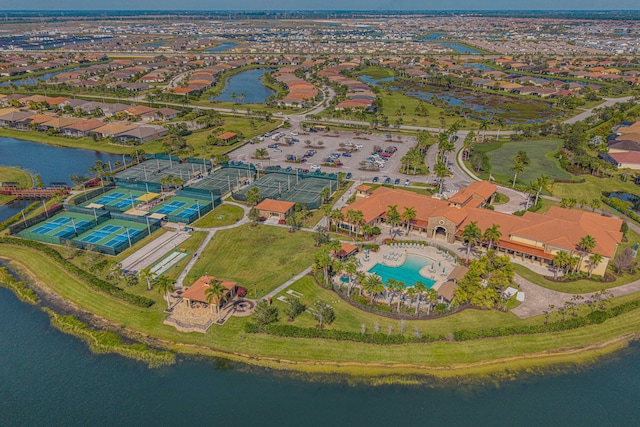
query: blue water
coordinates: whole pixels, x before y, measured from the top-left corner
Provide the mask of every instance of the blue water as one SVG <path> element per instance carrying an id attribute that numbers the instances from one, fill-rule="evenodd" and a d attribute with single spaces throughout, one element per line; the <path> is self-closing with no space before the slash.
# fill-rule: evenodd
<path id="1" fill-rule="evenodd" d="M 478 50 L 469 47 L 458 43 L 452 42 L 440 42 L 438 43 L 453 50 L 458 53 L 463 54 L 470 54 L 474 55 L 478 54 L 482 54 L 482 52 Z"/>
<path id="2" fill-rule="evenodd" d="M 409 254 L 406 258 L 405 263 L 398 267 L 390 267 L 379 263 L 373 266 L 368 272 L 378 274 L 382 279 L 384 284 L 387 284 L 388 280 L 392 278 L 405 283 L 408 286 L 412 286 L 415 282 L 419 281 L 425 284 L 429 289 L 435 282 L 435 281 L 425 277 L 420 274 L 420 270 L 424 267 L 432 263 L 431 259 L 415 255 Z"/>
<path id="3" fill-rule="evenodd" d="M 61 70 L 32 77 L 26 77 L 10 81 L 7 81 L 0 83 L 0 87 L 9 87 L 12 83 L 14 86 L 31 85 L 37 85 L 39 80 L 43 81 L 47 81 L 56 76 L 63 73 L 74 71 L 83 67 L 77 67 L 71 69 Z"/>
<path id="4" fill-rule="evenodd" d="M 443 34 L 445 33 L 431 33 L 421 38 L 420 40 L 425 41 L 434 41 L 438 40 L 445 35 Z"/>
<path id="5" fill-rule="evenodd" d="M 110 162 L 122 161 L 122 155 L 117 155 L 96 151 L 80 149 L 62 148 L 19 139 L 0 137 L 0 165 L 7 166 L 20 166 L 34 173 L 39 174 L 46 186 L 52 182 L 63 182 L 70 183 L 69 176 L 75 174 L 90 175 L 89 168 L 95 164 L 96 160 L 100 160 L 106 163 Z"/>
<path id="6" fill-rule="evenodd" d="M 467 67 L 471 67 L 482 70 L 488 71 L 492 70 L 490 66 L 489 68 L 487 65 L 479 63 L 465 63 L 464 66 Z"/>
<path id="7" fill-rule="evenodd" d="M 385 78 L 376 79 L 368 75 L 364 74 L 360 76 L 360 80 L 361 80 L 366 83 L 369 84 L 376 86 L 382 86 L 378 83 L 388 82 L 392 82 L 395 81 L 395 77 L 393 76 Z"/>
<path id="8" fill-rule="evenodd" d="M 225 86 L 219 96 L 209 98 L 213 100 L 224 102 L 235 102 L 243 104 L 250 103 L 264 103 L 274 92 L 264 86 L 260 79 L 266 73 L 273 70 L 267 69 L 250 69 L 235 75 L 227 79 Z M 238 97 L 235 99 L 231 98 L 234 93 Z M 245 99 L 240 99 L 241 94 L 245 95 Z"/>
<path id="9" fill-rule="evenodd" d="M 211 53 L 222 52 L 233 48 L 239 45 L 235 42 L 222 42 L 215 46 L 215 47 L 204 50 L 203 52 L 207 53 Z"/>

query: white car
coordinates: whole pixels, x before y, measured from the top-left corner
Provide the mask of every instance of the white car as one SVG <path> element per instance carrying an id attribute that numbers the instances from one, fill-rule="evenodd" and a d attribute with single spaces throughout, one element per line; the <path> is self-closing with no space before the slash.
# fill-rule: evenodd
<path id="1" fill-rule="evenodd" d="M 309 166 L 311 167 L 310 168 L 311 170 L 315 170 L 320 169 L 320 166 L 313 164 Z"/>
<path id="2" fill-rule="evenodd" d="M 356 149 L 362 149 L 363 147 L 363 145 L 361 144 L 357 144 L 356 147 Z"/>
<path id="3" fill-rule="evenodd" d="M 297 136 L 300 134 L 297 132 L 291 132 L 291 135 L 293 136 Z"/>

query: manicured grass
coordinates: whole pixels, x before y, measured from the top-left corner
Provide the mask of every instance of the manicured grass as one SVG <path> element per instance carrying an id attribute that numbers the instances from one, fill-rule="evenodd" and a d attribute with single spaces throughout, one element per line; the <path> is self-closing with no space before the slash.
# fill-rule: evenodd
<path id="1" fill-rule="evenodd" d="M 381 89 L 377 95 L 382 99 L 382 114 L 387 116 L 391 126 L 400 116 L 395 114 L 401 106 L 405 106 L 404 115 L 402 118 L 404 125 L 410 125 L 432 127 L 436 128 L 441 126 L 439 118 L 441 113 L 447 113 L 444 109 L 436 107 L 426 102 L 422 101 L 428 111 L 428 117 L 415 115 L 415 109 L 422 102 L 419 99 L 407 96 L 399 92 L 385 89 Z M 456 122 L 461 120 L 461 117 L 454 116 L 454 117 L 445 116 L 445 122 L 447 127 Z M 466 126 L 470 126 L 474 121 L 466 118 Z"/>
<path id="2" fill-rule="evenodd" d="M 304 294 L 299 300 L 309 307 L 319 300 L 326 302 L 332 306 L 336 312 L 336 322 L 329 327 L 336 329 L 355 332 L 360 332 L 364 323 L 368 333 L 374 332 L 374 323 L 379 322 L 382 333 L 388 333 L 388 325 L 392 325 L 395 333 L 399 333 L 399 320 L 383 317 L 354 307 L 333 292 L 317 285 L 311 276 L 305 276 L 287 289 Z M 506 326 L 519 324 L 523 322 L 515 315 L 498 311 L 465 310 L 453 316 L 448 316 L 437 319 L 425 320 L 406 320 L 407 328 L 406 334 L 413 335 L 417 326 L 423 334 L 447 334 L 453 330 L 473 325 L 473 328 Z M 318 321 L 307 311 L 292 323 L 302 327 L 314 327 Z M 274 304 L 281 310 L 281 322 L 288 323 L 284 310 L 287 304 L 274 298 Z M 542 319 L 525 320 L 524 323 L 541 323 Z M 278 294 L 289 298 L 293 297 L 285 292 Z M 397 307 L 394 302 L 393 307 Z"/>
<path id="3" fill-rule="evenodd" d="M 248 288 L 252 294 L 255 283 L 259 296 L 263 295 L 285 282 L 311 265 L 316 251 L 311 233 L 300 231 L 293 233 L 284 228 L 261 225 L 253 227 L 249 224 L 239 227 L 217 232 L 192 269 L 189 274 L 194 280 L 207 273 L 226 280 L 237 281 L 239 285 Z"/>
<path id="4" fill-rule="evenodd" d="M 147 309 L 141 309 L 109 296 L 98 293 L 40 253 L 29 248 L 0 244 L 0 256 L 17 261 L 39 281 L 55 292 L 83 308 L 126 328 L 130 335 L 138 333 L 141 338 L 148 336 L 162 340 L 168 348 L 192 354 L 219 356 L 240 360 L 248 360 L 235 354 L 242 354 L 254 359 L 252 363 L 262 363 L 268 366 L 294 368 L 292 365 L 277 363 L 281 359 L 301 362 L 295 368 L 319 372 L 340 372 L 367 375 L 402 373 L 417 373 L 449 376 L 467 372 L 482 374 L 505 368 L 485 363 L 498 359 L 515 357 L 550 351 L 561 348 L 565 349 L 600 343 L 625 334 L 636 333 L 640 327 L 640 309 L 599 324 L 558 333 L 516 336 L 460 342 L 441 342 L 430 344 L 412 344 L 383 346 L 326 340 L 281 338 L 262 334 L 245 334 L 242 328 L 247 319 L 232 318 L 222 327 L 214 325 L 207 334 L 181 333 L 162 323 L 165 316 L 162 312 L 165 305 L 159 292 L 139 290 L 158 303 Z M 426 323 L 423 332 L 446 331 L 437 322 L 450 322 L 453 329 L 474 328 L 473 321 L 485 322 L 484 315 L 494 316 L 501 313 L 483 312 L 468 313 L 479 317 L 458 321 L 455 316 Z M 547 353 L 544 359 L 510 360 L 506 368 L 525 369 L 532 364 L 556 362 Z M 349 320 L 342 310 L 338 315 L 336 326 L 358 323 L 360 319 Z M 566 361 L 592 360 L 589 354 L 578 353 Z M 352 362 L 349 366 L 323 365 L 316 362 Z M 419 367 L 450 367 L 456 364 L 458 369 L 423 369 Z M 637 298 L 636 296 L 615 298 L 615 302 Z M 484 363 L 477 367 L 464 367 L 459 364 Z M 412 331 L 413 323 L 408 321 L 407 334 Z M 381 327 L 386 327 L 385 320 L 381 320 Z M 329 295 L 317 295 L 330 300 Z M 260 357 L 273 358 L 270 362 Z M 28 267 L 22 262 L 29 259 Z M 340 315 L 345 317 L 340 324 Z M 391 363 L 401 365 L 390 367 Z M 363 366 L 357 364 L 373 364 Z"/>
<path id="5" fill-rule="evenodd" d="M 515 159 L 519 151 L 525 151 L 529 158 L 529 164 L 525 166 L 524 172 L 519 175 L 517 181 L 521 184 L 527 184 L 533 181 L 543 174 L 547 175 L 553 179 L 571 179 L 572 175 L 560 167 L 559 161 L 553 156 L 562 143 L 560 140 L 533 140 L 529 141 L 498 142 L 483 144 L 477 144 L 474 149 L 486 153 L 489 158 L 492 167 L 491 173 L 496 180 L 511 185 L 514 174 L 510 169 L 513 167 Z"/>
<path id="6" fill-rule="evenodd" d="M 493 202 L 493 205 L 499 205 L 508 203 L 510 200 L 510 198 L 504 194 L 499 192 L 498 192 Z"/>
<path id="7" fill-rule="evenodd" d="M 26 172 L 17 168 L 2 166 L 0 166 L 0 182 L 17 182 L 20 188 L 31 188 L 33 185 L 33 183 L 30 175 Z"/>
<path id="8" fill-rule="evenodd" d="M 252 119 L 247 117 L 224 116 L 224 124 L 223 128 L 224 132 L 241 132 L 247 140 L 270 131 L 278 127 L 279 122 L 272 123 L 253 119 L 254 127 L 251 126 Z M 186 142 L 194 148 L 193 156 L 198 157 L 204 155 L 209 155 L 226 154 L 245 144 L 240 141 L 228 146 L 210 146 L 206 144 L 206 139 L 215 131 L 211 130 L 195 132 L 185 138 Z"/>
<path id="9" fill-rule="evenodd" d="M 412 344 L 383 346 L 326 340 L 280 338 L 261 334 L 247 334 L 242 330 L 245 319 L 231 318 L 223 327 L 213 326 L 207 334 L 181 333 L 169 326 L 162 324 L 164 304 L 159 293 L 143 291 L 145 295 L 157 301 L 156 305 L 147 309 L 140 309 L 111 297 L 99 294 L 82 282 L 53 263 L 45 256 L 25 248 L 1 245 L 0 256 L 19 260 L 35 277 L 57 293 L 77 304 L 80 308 L 91 311 L 131 330 L 163 340 L 169 348 L 191 353 L 208 354 L 234 358 L 232 354 L 216 352 L 215 350 L 245 354 L 251 357 L 265 357 L 303 362 L 299 369 L 311 369 L 320 372 L 334 372 L 339 371 L 364 374 L 391 373 L 388 364 L 403 364 L 393 369 L 403 372 L 436 373 L 415 368 L 408 365 L 439 367 L 490 361 L 495 359 L 521 356 L 562 348 L 567 348 L 598 343 L 624 334 L 636 332 L 640 326 L 640 309 L 601 324 L 559 333 L 516 336 L 460 342 L 441 342 L 430 344 Z M 314 365 L 320 361 L 368 363 L 379 366 L 364 366 L 360 369 Z M 435 322 L 455 320 L 451 318 L 436 320 L 426 324 L 425 329 L 441 330 Z M 484 315 L 493 316 L 497 313 L 483 312 L 475 313 L 479 322 Z M 407 333 L 413 329 L 413 322 L 407 322 Z M 516 366 L 519 361 L 512 361 L 507 367 Z M 356 323 L 361 319 L 355 319 L 342 321 Z M 381 327 L 386 327 L 387 320 L 381 320 Z M 463 327 L 475 327 L 464 322 Z M 528 358 L 529 363 L 535 363 L 535 359 Z"/>
<path id="10" fill-rule="evenodd" d="M 600 178 L 589 175 L 578 176 L 586 181 L 582 183 L 557 183 L 553 185 L 552 193 L 554 197 L 565 198 L 576 198 L 576 200 L 585 200 L 589 201 L 595 198 L 599 198 L 602 192 L 611 192 L 620 191 L 640 195 L 640 187 L 634 183 L 632 178 L 628 178 L 626 182 L 621 180 L 619 175 L 608 178 Z"/>
<path id="11" fill-rule="evenodd" d="M 233 224 L 243 218 L 244 214 L 244 210 L 240 207 L 224 203 L 217 207 L 202 218 L 193 224 L 194 227 L 211 228 L 224 226 Z"/>
<path id="12" fill-rule="evenodd" d="M 374 79 L 380 79 L 385 78 L 392 77 L 396 74 L 391 69 L 373 66 L 368 66 L 370 67 L 363 68 L 359 73 L 364 75 L 368 75 Z"/>

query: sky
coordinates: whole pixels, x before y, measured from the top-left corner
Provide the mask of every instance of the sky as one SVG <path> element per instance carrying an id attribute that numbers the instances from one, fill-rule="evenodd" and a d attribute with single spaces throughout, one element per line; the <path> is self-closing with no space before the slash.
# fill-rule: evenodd
<path id="1" fill-rule="evenodd" d="M 640 10 L 640 0 L 475 0 L 386 0 L 189 0 L 100 0 L 29 0 L 25 1 L 9 0 L 0 0 L 0 10 L 119 10 L 506 10 Z"/>

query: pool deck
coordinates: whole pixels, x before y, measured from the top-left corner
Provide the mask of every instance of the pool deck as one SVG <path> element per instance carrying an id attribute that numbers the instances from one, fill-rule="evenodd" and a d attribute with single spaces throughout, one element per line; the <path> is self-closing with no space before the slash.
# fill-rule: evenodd
<path id="1" fill-rule="evenodd" d="M 370 251 L 367 260 L 364 252 L 360 252 L 357 256 L 361 264 L 361 270 L 367 272 L 377 263 L 392 267 L 398 267 L 403 265 L 408 255 L 411 254 L 428 258 L 433 262 L 420 270 L 420 274 L 424 277 L 435 281 L 432 289 L 438 290 L 440 286 L 444 283 L 458 263 L 454 264 L 454 257 L 438 249 L 434 246 L 427 246 L 415 244 L 393 244 L 391 245 L 383 245 L 378 252 Z"/>

